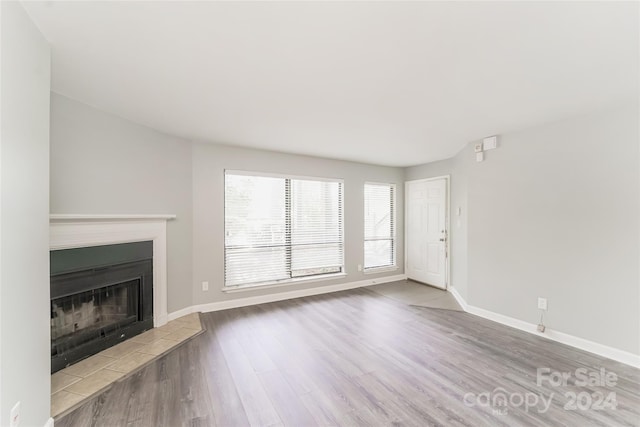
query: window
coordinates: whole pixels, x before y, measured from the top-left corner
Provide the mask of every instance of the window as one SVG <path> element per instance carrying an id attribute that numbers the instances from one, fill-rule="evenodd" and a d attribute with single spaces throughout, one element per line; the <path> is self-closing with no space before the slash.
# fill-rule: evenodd
<path id="1" fill-rule="evenodd" d="M 285 282 L 344 272 L 343 217 L 343 186 L 342 181 L 284 177 L 227 171 L 225 175 L 225 287 L 255 286 Z"/>
<path id="2" fill-rule="evenodd" d="M 396 267 L 395 214 L 395 184 L 379 184 L 367 183 L 364 188 L 365 212 L 364 220 L 365 226 L 364 257 L 364 271 Z"/>

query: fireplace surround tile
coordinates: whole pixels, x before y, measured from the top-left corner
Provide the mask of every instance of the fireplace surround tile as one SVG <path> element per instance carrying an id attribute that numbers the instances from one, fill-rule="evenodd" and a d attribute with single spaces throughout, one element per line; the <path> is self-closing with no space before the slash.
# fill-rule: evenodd
<path id="1" fill-rule="evenodd" d="M 139 353 L 145 353 L 155 355 L 159 355 L 167 351 L 173 347 L 179 344 L 179 342 L 173 340 L 159 339 L 158 340 L 146 345 L 139 349 Z"/>
<path id="2" fill-rule="evenodd" d="M 82 395 L 87 397 L 102 389 L 106 386 L 114 382 L 123 376 L 123 373 L 109 370 L 107 369 L 102 369 L 71 385 L 66 388 L 66 391 Z"/>
<path id="3" fill-rule="evenodd" d="M 105 350 L 100 353 L 100 355 L 108 357 L 117 358 L 121 358 L 124 356 L 137 350 L 145 344 L 130 340 L 128 340 L 123 342 Z"/>
<path id="4" fill-rule="evenodd" d="M 152 329 L 134 337 L 130 338 L 130 340 L 136 342 L 144 344 L 149 344 L 154 342 L 167 336 L 170 332 L 163 330 L 158 329 Z"/>
<path id="5" fill-rule="evenodd" d="M 51 394 L 55 393 L 76 382 L 82 380 L 82 377 L 70 375 L 62 372 L 57 372 L 51 376 Z"/>
<path id="6" fill-rule="evenodd" d="M 199 323 L 196 321 L 190 321 L 186 322 L 183 322 L 180 324 L 181 328 L 194 329 L 196 329 L 196 331 L 199 327 Z"/>
<path id="7" fill-rule="evenodd" d="M 181 341 L 190 337 L 194 335 L 198 332 L 198 329 L 186 328 L 182 328 L 178 329 L 163 338 L 167 340 Z"/>
<path id="8" fill-rule="evenodd" d="M 63 390 L 53 394 L 51 400 L 51 414 L 58 414 L 63 412 L 76 405 L 86 398 L 84 396 Z"/>
<path id="9" fill-rule="evenodd" d="M 79 362 L 69 367 L 65 368 L 62 372 L 66 374 L 81 377 L 85 377 L 101 369 L 114 362 L 116 359 L 112 357 L 106 357 L 100 354 L 97 354 Z"/>
<path id="10" fill-rule="evenodd" d="M 135 370 L 139 367 L 145 364 L 154 358 L 156 356 L 146 353 L 134 352 L 127 355 L 121 359 L 108 366 L 106 369 L 117 371 L 122 373 L 127 374 Z"/>
<path id="11" fill-rule="evenodd" d="M 202 332 L 199 313 L 195 313 L 172 321 L 163 326 L 133 337 L 126 341 L 64 369 L 51 376 L 52 395 L 51 400 L 51 416 L 57 418 L 69 412 L 86 400 L 106 390 L 115 382 L 132 374 L 147 364 L 164 355 L 185 341 Z M 143 342 L 137 341 L 142 337 Z"/>

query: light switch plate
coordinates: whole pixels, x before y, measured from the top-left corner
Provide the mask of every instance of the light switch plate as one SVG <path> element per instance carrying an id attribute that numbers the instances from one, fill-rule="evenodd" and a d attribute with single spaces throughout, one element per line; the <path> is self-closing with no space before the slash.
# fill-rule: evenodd
<path id="1" fill-rule="evenodd" d="M 478 162 L 482 162 L 484 159 L 484 153 L 481 151 L 476 153 L 476 161 Z"/>
<path id="2" fill-rule="evenodd" d="M 547 299 L 545 298 L 539 297 L 538 300 L 538 309 L 545 310 L 547 310 Z"/>

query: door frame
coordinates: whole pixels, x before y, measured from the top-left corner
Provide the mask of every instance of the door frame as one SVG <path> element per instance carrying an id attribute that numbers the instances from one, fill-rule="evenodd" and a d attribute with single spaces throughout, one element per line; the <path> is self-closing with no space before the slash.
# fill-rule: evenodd
<path id="1" fill-rule="evenodd" d="M 450 174 L 428 178 L 405 181 L 404 190 L 405 194 L 404 195 L 404 223 L 406 226 L 408 219 L 407 207 L 408 199 L 407 195 L 408 193 L 407 188 L 409 183 L 415 183 L 426 182 L 444 179 L 446 184 L 445 218 L 447 237 L 445 248 L 445 291 L 449 291 L 451 273 L 450 275 L 451 255 L 450 245 L 451 239 L 451 225 L 450 217 L 451 213 L 450 204 Z M 407 259 L 407 229 L 405 225 L 404 236 L 404 265 L 405 277 L 406 275 L 408 262 Z"/>

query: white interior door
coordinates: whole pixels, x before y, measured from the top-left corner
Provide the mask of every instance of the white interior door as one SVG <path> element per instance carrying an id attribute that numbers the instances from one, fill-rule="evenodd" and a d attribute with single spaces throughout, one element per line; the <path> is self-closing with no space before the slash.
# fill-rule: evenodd
<path id="1" fill-rule="evenodd" d="M 447 238 L 448 234 L 447 223 L 447 177 L 430 180 L 410 181 L 405 183 L 406 213 L 405 235 L 406 247 L 406 263 L 405 268 L 408 278 L 440 288 L 447 289 Z"/>

